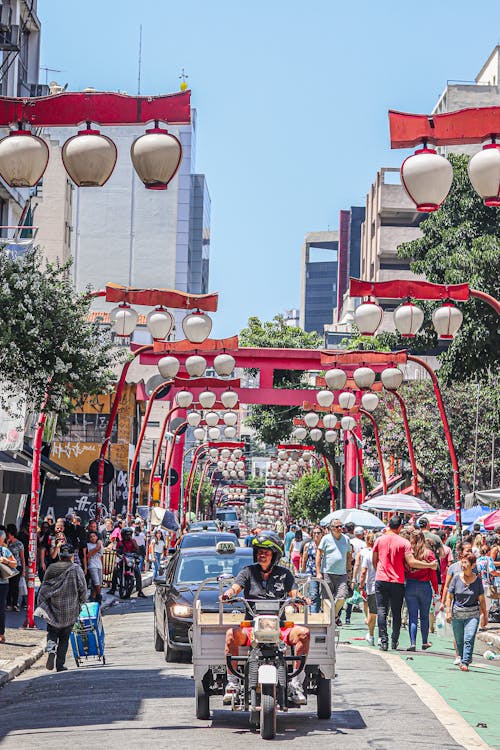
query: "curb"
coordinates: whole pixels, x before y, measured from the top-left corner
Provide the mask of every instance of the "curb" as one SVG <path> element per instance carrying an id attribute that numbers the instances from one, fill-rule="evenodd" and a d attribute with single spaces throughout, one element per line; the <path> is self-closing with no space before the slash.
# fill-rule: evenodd
<path id="1" fill-rule="evenodd" d="M 43 645 L 39 645 L 32 650 L 28 656 L 19 657 L 11 662 L 12 665 L 8 672 L 5 673 L 0 676 L 0 687 L 10 681 L 33 665 L 45 652 L 45 641 L 46 635 L 45 631 L 41 631 L 44 633 L 43 637 L 44 641 Z"/>

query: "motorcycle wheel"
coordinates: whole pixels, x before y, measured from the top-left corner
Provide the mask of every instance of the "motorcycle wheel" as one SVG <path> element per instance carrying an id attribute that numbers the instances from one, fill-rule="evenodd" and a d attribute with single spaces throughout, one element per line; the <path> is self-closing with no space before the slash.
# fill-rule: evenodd
<path id="1" fill-rule="evenodd" d="M 317 677 L 317 715 L 319 719 L 331 719 L 331 680 L 323 677 Z"/>
<path id="2" fill-rule="evenodd" d="M 128 599 L 130 598 L 134 588 L 134 580 L 132 576 L 128 576 L 125 582 L 125 594 L 124 598 Z"/>
<path id="3" fill-rule="evenodd" d="M 260 732 L 262 739 L 273 739 L 276 734 L 276 692 L 275 685 L 264 684 L 261 688 L 261 701 L 260 724 Z"/>
<path id="4" fill-rule="evenodd" d="M 206 720 L 210 718 L 209 695 L 204 686 L 202 681 L 195 681 L 196 719 Z"/>

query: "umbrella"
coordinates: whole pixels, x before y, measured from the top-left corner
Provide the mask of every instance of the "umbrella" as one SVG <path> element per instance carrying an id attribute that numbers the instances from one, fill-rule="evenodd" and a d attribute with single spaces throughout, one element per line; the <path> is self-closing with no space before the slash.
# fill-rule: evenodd
<path id="1" fill-rule="evenodd" d="M 388 495 L 381 495 L 366 501 L 360 507 L 365 510 L 392 511 L 407 513 L 432 513 L 435 509 L 426 502 L 416 497 L 402 493 L 397 493 Z"/>
<path id="2" fill-rule="evenodd" d="M 341 520 L 343 524 L 351 522 L 356 526 L 362 527 L 366 529 L 381 529 L 385 527 L 385 525 L 378 517 L 371 513 L 363 510 L 353 509 L 341 509 L 333 512 L 324 517 L 320 522 L 320 525 L 324 526 L 328 525 L 335 519 Z"/>
<path id="3" fill-rule="evenodd" d="M 483 520 L 484 527 L 488 530 L 492 530 L 498 525 L 500 525 L 500 509 L 498 509 L 486 516 Z"/>
<path id="4" fill-rule="evenodd" d="M 450 509 L 439 509 L 429 517 L 430 527 L 433 528 L 442 528 L 444 520 L 450 516 Z"/>
<path id="5" fill-rule="evenodd" d="M 487 506 L 475 506 L 463 511 L 461 515 L 462 525 L 467 526 L 474 523 L 479 518 L 489 514 L 491 509 Z M 443 525 L 450 526 L 456 525 L 456 514 L 454 512 L 443 521 Z"/>

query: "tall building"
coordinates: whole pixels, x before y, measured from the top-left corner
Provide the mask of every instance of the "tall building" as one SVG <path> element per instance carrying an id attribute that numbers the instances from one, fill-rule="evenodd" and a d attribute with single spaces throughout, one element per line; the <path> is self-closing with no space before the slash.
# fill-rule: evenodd
<path id="1" fill-rule="evenodd" d="M 316 331 L 322 336 L 325 324 L 331 321 L 332 311 L 335 306 L 337 297 L 337 279 L 338 265 L 337 258 L 339 239 L 339 231 L 322 231 L 308 233 L 305 237 L 302 248 L 301 271 L 300 327 L 306 331 Z"/>

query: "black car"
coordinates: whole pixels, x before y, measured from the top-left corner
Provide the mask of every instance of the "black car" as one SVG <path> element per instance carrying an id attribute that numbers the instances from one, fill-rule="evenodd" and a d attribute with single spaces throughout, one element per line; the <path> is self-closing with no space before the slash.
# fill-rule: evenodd
<path id="1" fill-rule="evenodd" d="M 215 548 L 218 542 L 222 541 L 234 543 L 236 547 L 239 546 L 238 538 L 233 533 L 213 531 L 191 531 L 192 530 L 182 536 L 179 542 L 178 549 L 184 549 L 198 547 L 211 547 Z"/>
<path id="2" fill-rule="evenodd" d="M 253 551 L 249 548 L 239 547 L 229 542 L 222 542 L 215 548 L 193 548 L 181 549 L 169 561 L 165 574 L 155 579 L 156 588 L 154 598 L 154 642 L 155 650 L 164 652 L 166 661 L 174 661 L 184 656 L 189 657 L 191 653 L 190 632 L 192 625 L 192 606 L 194 597 L 200 583 L 207 578 L 215 578 L 224 574 L 236 576 L 241 569 L 253 562 Z M 219 608 L 218 595 L 218 588 L 213 587 L 202 591 L 201 600 L 203 610 L 217 612 Z M 238 606 L 233 603 L 223 606 L 232 612 Z M 240 608 L 244 612 L 243 601 Z"/>

